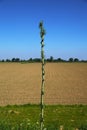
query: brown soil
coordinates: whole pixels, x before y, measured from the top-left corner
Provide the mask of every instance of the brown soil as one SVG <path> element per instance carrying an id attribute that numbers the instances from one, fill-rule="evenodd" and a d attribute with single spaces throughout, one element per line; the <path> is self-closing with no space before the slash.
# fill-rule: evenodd
<path id="1" fill-rule="evenodd" d="M 47 63 L 45 66 L 45 88 L 44 103 L 49 104 L 87 104 L 87 63 Z M 15 104 L 24 104 L 31 103 L 36 104 L 40 103 L 40 98 L 41 78 L 41 64 L 39 63 L 31 63 L 27 64 L 15 63 L 0 63 L 0 106 L 2 106 L 10 104 L 10 105 Z"/>

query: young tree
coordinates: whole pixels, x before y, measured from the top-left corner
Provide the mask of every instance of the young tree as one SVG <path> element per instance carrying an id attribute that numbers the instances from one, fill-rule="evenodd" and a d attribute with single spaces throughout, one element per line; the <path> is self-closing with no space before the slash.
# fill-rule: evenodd
<path id="1" fill-rule="evenodd" d="M 44 124 L 44 101 L 43 103 L 44 95 L 44 88 L 45 76 L 45 72 L 44 67 L 45 63 L 44 56 L 45 58 L 44 53 L 44 36 L 46 33 L 43 26 L 43 22 L 41 21 L 39 24 L 40 31 L 41 43 L 41 54 L 42 68 L 42 78 L 41 91 L 41 105 L 40 103 L 41 107 L 41 113 L 40 122 L 40 126 L 41 130 L 43 130 Z"/>

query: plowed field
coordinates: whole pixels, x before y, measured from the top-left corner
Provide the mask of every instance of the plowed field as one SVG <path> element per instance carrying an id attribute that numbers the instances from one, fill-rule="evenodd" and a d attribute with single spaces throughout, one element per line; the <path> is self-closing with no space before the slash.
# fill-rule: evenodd
<path id="1" fill-rule="evenodd" d="M 87 63 L 47 63 L 45 66 L 45 89 L 44 102 L 47 104 L 87 104 Z M 36 104 L 40 103 L 40 98 L 41 78 L 41 64 L 39 63 L 28 63 L 24 64 L 18 63 L 0 63 L 0 106 L 2 106 L 10 104 L 10 105 L 15 104 L 24 104 L 31 103 Z"/>

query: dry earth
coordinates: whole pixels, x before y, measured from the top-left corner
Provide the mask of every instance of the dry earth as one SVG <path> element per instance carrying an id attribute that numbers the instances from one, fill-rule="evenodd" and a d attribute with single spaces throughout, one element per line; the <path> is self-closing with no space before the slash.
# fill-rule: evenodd
<path id="1" fill-rule="evenodd" d="M 87 63 L 47 63 L 45 66 L 45 74 L 46 72 L 45 79 L 45 91 L 44 102 L 47 104 L 87 104 Z M 10 104 L 23 104 L 32 103 L 36 104 L 40 103 L 40 98 L 41 78 L 41 64 L 39 63 L 29 63 L 25 64 L 17 63 L 0 63 L 0 106 L 2 106 Z"/>

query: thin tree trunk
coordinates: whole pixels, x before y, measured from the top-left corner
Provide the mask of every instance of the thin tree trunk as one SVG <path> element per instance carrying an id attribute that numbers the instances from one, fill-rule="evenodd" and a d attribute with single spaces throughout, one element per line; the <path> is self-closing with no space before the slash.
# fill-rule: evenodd
<path id="1" fill-rule="evenodd" d="M 45 31 L 43 27 L 43 23 L 41 21 L 39 25 L 39 26 L 41 30 L 40 34 L 41 38 L 41 54 L 42 68 L 42 77 L 41 90 L 41 105 L 40 103 L 41 107 L 41 113 L 40 122 L 40 126 L 41 130 L 43 130 L 44 126 L 44 87 L 45 79 L 45 75 L 44 64 L 45 66 L 44 61 L 44 39 Z"/>

